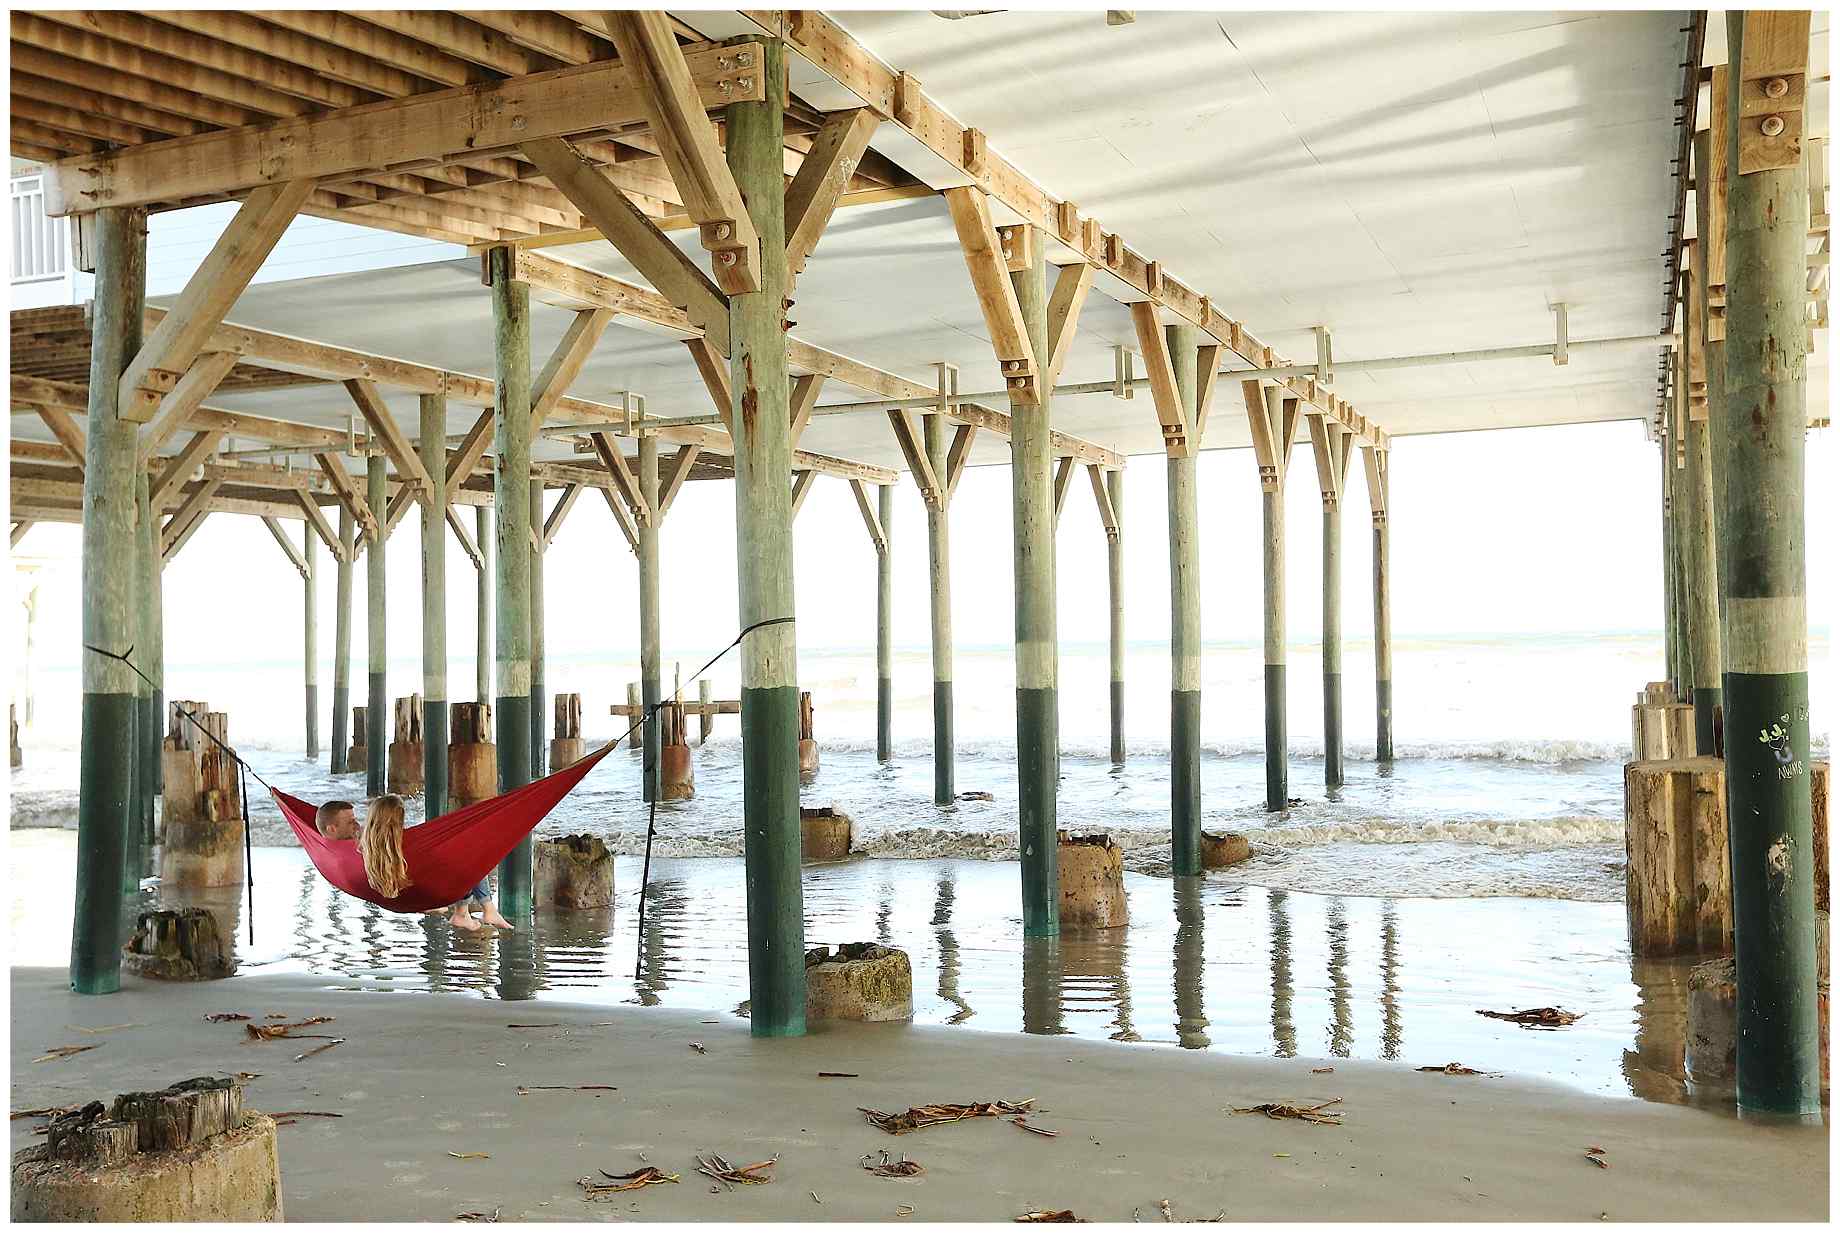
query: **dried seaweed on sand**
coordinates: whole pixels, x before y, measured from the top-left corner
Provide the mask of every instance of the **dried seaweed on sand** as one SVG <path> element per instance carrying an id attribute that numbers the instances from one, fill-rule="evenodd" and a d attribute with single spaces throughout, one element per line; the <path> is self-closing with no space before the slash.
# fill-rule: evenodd
<path id="1" fill-rule="evenodd" d="M 680 1175 L 668 1174 L 657 1168 L 648 1165 L 628 1173 L 615 1174 L 600 1170 L 602 1177 L 610 1180 L 603 1182 L 590 1177 L 579 1178 L 577 1183 L 584 1192 L 584 1197 L 590 1200 L 642 1189 L 648 1186 L 665 1183 L 679 1183 Z"/>
<path id="2" fill-rule="evenodd" d="M 533 1091 L 615 1091 L 619 1090 L 616 1086 L 601 1084 L 586 1084 L 568 1085 L 519 1085 L 516 1090 L 518 1095 L 523 1096 Z"/>
<path id="3" fill-rule="evenodd" d="M 924 1167 L 917 1162 L 908 1160 L 904 1155 L 898 1161 L 890 1159 L 888 1152 L 884 1150 L 879 1153 L 880 1161 L 876 1163 L 871 1155 L 864 1155 L 859 1162 L 862 1168 L 874 1176 L 888 1178 L 899 1178 L 919 1176 L 925 1172 Z"/>
<path id="4" fill-rule="evenodd" d="M 300 1021 L 265 1024 L 249 1023 L 245 1025 L 246 1032 L 252 1040 L 270 1040 L 286 1038 L 294 1035 L 296 1029 L 332 1022 L 334 1016 L 315 1016 Z"/>
<path id="5" fill-rule="evenodd" d="M 697 1156 L 698 1171 L 724 1184 L 768 1184 L 774 1179 L 763 1171 L 771 1168 L 777 1161 L 777 1155 L 764 1161 L 741 1166 L 733 1166 L 723 1158 L 712 1153 L 709 1157 Z"/>
<path id="6" fill-rule="evenodd" d="M 859 1107 L 867 1120 L 890 1134 L 908 1133 L 929 1126 L 979 1117 L 994 1117 L 1026 1114 L 1033 1102 L 1032 1098 L 1020 1102 L 994 1101 L 965 1104 L 940 1103 L 914 1107 L 899 1113 L 891 1113 Z"/>
<path id="7" fill-rule="evenodd" d="M 1494 1072 L 1486 1072 L 1466 1066 L 1460 1063 L 1453 1061 L 1440 1066 L 1424 1066 L 1416 1068 L 1418 1072 L 1441 1074 L 1456 1076 L 1485 1076 L 1494 1077 Z"/>
<path id="8" fill-rule="evenodd" d="M 203 1016 L 204 1021 L 212 1023 L 235 1022 L 246 1021 L 251 1019 L 250 1015 L 237 1012 L 213 1012 Z"/>
<path id="9" fill-rule="evenodd" d="M 277 1126 L 294 1124 L 299 1118 L 343 1118 L 343 1114 L 335 1112 L 326 1112 L 299 1110 L 279 1112 L 269 1115 Z"/>
<path id="10" fill-rule="evenodd" d="M 1029 1211 L 1015 1218 L 1015 1223 L 1076 1223 L 1083 1222 L 1069 1209 L 1055 1211 L 1049 1210 Z"/>
<path id="11" fill-rule="evenodd" d="M 1291 1119 L 1326 1125 L 1338 1125 L 1342 1116 L 1342 1111 L 1329 1108 L 1340 1103 L 1340 1097 L 1312 1106 L 1297 1106 L 1273 1102 L 1247 1107 L 1234 1107 L 1233 1114 L 1261 1113 L 1274 1120 Z"/>
<path id="12" fill-rule="evenodd" d="M 455 1221 L 474 1223 L 495 1223 L 499 1221 L 500 1208 L 494 1208 L 489 1214 L 482 1211 L 471 1211 L 459 1213 L 455 1216 Z"/>
<path id="13" fill-rule="evenodd" d="M 98 1048 L 101 1045 L 60 1045 L 48 1047 L 43 1055 L 33 1059 L 34 1063 L 63 1060 L 80 1053 Z"/>
<path id="14" fill-rule="evenodd" d="M 1506 1011 L 1478 1010 L 1477 1014 L 1486 1017 L 1515 1023 L 1523 1026 L 1549 1028 L 1567 1026 L 1584 1017 L 1582 1012 L 1571 1012 L 1555 1007 L 1539 1007 Z"/>

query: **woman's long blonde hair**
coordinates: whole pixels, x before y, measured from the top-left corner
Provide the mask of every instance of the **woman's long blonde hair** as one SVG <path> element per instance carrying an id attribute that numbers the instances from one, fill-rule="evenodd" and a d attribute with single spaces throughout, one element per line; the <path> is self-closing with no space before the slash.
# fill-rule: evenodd
<path id="1" fill-rule="evenodd" d="M 387 898 L 394 898 L 412 885 L 403 851 L 404 807 L 402 799 L 395 795 L 385 795 L 375 799 L 370 806 L 359 844 L 367 877 L 373 888 Z"/>

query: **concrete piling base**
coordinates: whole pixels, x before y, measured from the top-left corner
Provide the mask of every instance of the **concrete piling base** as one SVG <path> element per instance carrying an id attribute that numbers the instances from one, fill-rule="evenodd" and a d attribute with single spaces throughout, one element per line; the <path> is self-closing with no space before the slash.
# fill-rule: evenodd
<path id="1" fill-rule="evenodd" d="M 913 1018 L 911 960 L 904 951 L 874 943 L 859 943 L 842 945 L 835 950 L 823 945 L 805 953 L 806 1020 L 847 1020 L 865 1022 L 896 1022 Z"/>
<path id="2" fill-rule="evenodd" d="M 1252 854 L 1249 840 L 1243 834 L 1229 833 L 1216 834 L 1203 831 L 1201 835 L 1200 850 L 1202 870 L 1226 868 L 1248 860 Z"/>
<path id="3" fill-rule="evenodd" d="M 607 907 L 612 904 L 614 891 L 614 864 L 611 852 L 599 837 L 583 834 L 539 841 L 533 851 L 535 905 L 540 908 L 578 909 Z"/>
<path id="4" fill-rule="evenodd" d="M 449 710 L 448 780 L 448 803 L 450 810 L 491 798 L 498 793 L 497 749 L 492 737 L 492 719 L 490 703 L 453 703 Z"/>
<path id="5" fill-rule="evenodd" d="M 664 703 L 659 712 L 660 747 L 658 769 L 658 790 L 661 800 L 686 800 L 695 797 L 694 766 L 687 742 L 685 712 L 680 702 Z"/>
<path id="6" fill-rule="evenodd" d="M 1128 907 L 1123 878 L 1122 851 L 1107 835 L 1073 836 L 1061 830 L 1058 841 L 1059 899 L 1059 922 L 1065 928 L 1114 928 L 1128 924 Z"/>
<path id="7" fill-rule="evenodd" d="M 237 967 L 232 941 L 211 911 L 201 906 L 180 909 L 144 911 L 139 915 L 137 929 L 123 950 L 123 969 L 145 978 L 172 981 L 218 980 L 234 975 Z"/>
<path id="8" fill-rule="evenodd" d="M 1723 1087 L 1736 1081 L 1738 1031 L 1736 961 L 1731 956 L 1696 964 L 1689 979 L 1685 1060 L 1687 1076 L 1691 1084 Z M 1828 948 L 1828 913 L 1818 913 L 1818 976 L 1817 995 L 1819 1030 L 1820 1087 L 1824 1099 L 1830 1091 L 1829 1033 L 1830 1021 L 1830 994 Z"/>
<path id="9" fill-rule="evenodd" d="M 849 855 L 853 841 L 853 821 L 848 815 L 830 806 L 800 808 L 802 859 L 808 862 L 841 860 Z"/>

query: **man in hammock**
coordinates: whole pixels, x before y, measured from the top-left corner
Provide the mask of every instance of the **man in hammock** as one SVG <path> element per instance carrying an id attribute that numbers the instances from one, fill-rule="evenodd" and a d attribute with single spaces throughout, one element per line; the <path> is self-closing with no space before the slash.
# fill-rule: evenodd
<path id="1" fill-rule="evenodd" d="M 355 815 L 355 807 L 352 802 L 341 800 L 331 800 L 320 805 L 316 811 L 315 827 L 319 834 L 328 839 L 355 841 L 360 837 L 360 827 Z"/>

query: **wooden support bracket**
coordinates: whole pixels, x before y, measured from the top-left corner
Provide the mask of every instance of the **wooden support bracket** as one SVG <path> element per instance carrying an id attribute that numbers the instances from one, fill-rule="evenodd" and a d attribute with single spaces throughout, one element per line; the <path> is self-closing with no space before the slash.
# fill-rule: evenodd
<path id="1" fill-rule="evenodd" d="M 785 194 L 786 253 L 789 279 L 794 279 L 805 267 L 880 121 L 868 107 L 829 114 L 813 140 L 812 144 Z"/>
<path id="2" fill-rule="evenodd" d="M 1048 328 L 1049 354 L 1045 377 L 1045 388 L 1051 391 L 1058 382 L 1076 334 L 1081 311 L 1093 284 L 1095 270 L 1087 263 L 1075 263 L 1060 267 L 1048 306 Z"/>
<path id="3" fill-rule="evenodd" d="M 588 436 L 597 454 L 631 513 L 635 526 L 648 526 L 652 524 L 653 513 L 643 495 L 639 484 L 615 439 L 607 432 L 593 432 Z"/>
<path id="4" fill-rule="evenodd" d="M 1085 464 L 1101 521 L 1108 538 L 1115 538 L 1121 531 L 1118 517 L 1107 486 L 1104 469 L 1096 464 Z"/>
<path id="5" fill-rule="evenodd" d="M 979 430 L 979 425 L 967 423 L 958 426 L 948 449 L 945 497 L 948 503 L 954 494 L 966 465 L 969 450 Z"/>
<path id="6" fill-rule="evenodd" d="M 665 470 L 660 488 L 658 516 L 661 520 L 668 511 L 689 475 L 691 469 L 701 451 L 702 447 L 694 443 L 686 443 L 680 447 Z"/>
<path id="7" fill-rule="evenodd" d="M 294 544 L 275 516 L 263 515 L 262 521 L 304 581 L 310 577 L 311 570 L 302 550 Z"/>
<path id="8" fill-rule="evenodd" d="M 383 528 L 336 456 L 327 452 L 315 453 L 316 460 L 329 481 L 334 493 L 360 526 L 366 539 L 374 542 L 383 536 Z"/>
<path id="9" fill-rule="evenodd" d="M 1076 462 L 1070 457 L 1064 457 L 1059 460 L 1053 482 L 1053 496 L 1055 517 L 1057 523 L 1063 511 Z"/>
<path id="10" fill-rule="evenodd" d="M 1176 381 L 1172 359 L 1157 305 L 1147 300 L 1129 306 L 1162 432 L 1166 455 L 1173 458 L 1193 457 L 1198 442 L 1190 424 L 1188 411 Z"/>
<path id="11" fill-rule="evenodd" d="M 809 421 L 825 379 L 822 374 L 807 374 L 792 379 L 790 394 L 790 440 L 792 447 L 796 448 Z"/>
<path id="12" fill-rule="evenodd" d="M 817 472 L 810 470 L 796 470 L 792 478 L 791 515 L 796 518 L 815 479 Z"/>
<path id="13" fill-rule="evenodd" d="M 140 462 L 144 467 L 172 437 L 190 422 L 205 398 L 211 394 L 234 366 L 238 358 L 233 352 L 208 350 L 197 359 L 161 401 L 157 412 L 141 435 L 138 452 Z"/>
<path id="14" fill-rule="evenodd" d="M 548 417 L 573 383 L 614 316 L 613 310 L 606 308 L 592 308 L 577 311 L 549 359 L 533 381 L 532 416 L 532 433 L 537 435 Z"/>
<path id="15" fill-rule="evenodd" d="M 294 496 L 302 511 L 305 522 L 318 536 L 335 561 L 343 561 L 345 556 L 337 534 L 323 514 L 314 498 L 303 488 L 294 489 Z"/>
<path id="16" fill-rule="evenodd" d="M 579 483 L 569 483 L 564 485 L 562 495 L 542 526 L 542 543 L 545 550 L 551 544 L 579 497 L 584 486 Z"/>
<path id="17" fill-rule="evenodd" d="M 922 439 L 920 427 L 914 414 L 904 409 L 891 409 L 887 413 L 901 452 L 926 504 L 933 509 L 944 508 L 947 496 L 938 481 Z"/>
<path id="18" fill-rule="evenodd" d="M 1003 252 L 990 216 L 987 196 L 981 188 L 969 187 L 946 189 L 945 196 L 1005 382 L 1012 397 L 1025 404 L 1039 403 L 1039 370 Z"/>
<path id="19" fill-rule="evenodd" d="M 413 490 L 413 499 L 426 503 L 431 500 L 432 483 L 416 448 L 405 436 L 390 411 L 375 383 L 365 379 L 350 379 L 343 384 L 384 453 L 395 467 L 405 491 Z M 388 529 L 401 514 L 397 513 L 394 517 L 386 519 L 386 535 Z"/>
<path id="20" fill-rule="evenodd" d="M 866 484 L 862 480 L 852 479 L 849 482 L 864 523 L 878 556 L 885 555 L 888 550 L 888 544 L 874 504 L 869 498 Z"/>
<path id="21" fill-rule="evenodd" d="M 170 459 L 152 482 L 150 492 L 150 506 L 156 513 L 165 509 L 168 500 L 183 484 L 211 453 L 225 434 L 222 430 L 208 429 L 196 433 L 182 450 Z"/>
<path id="22" fill-rule="evenodd" d="M 1811 17 L 1809 10 L 1747 10 L 1744 15 L 1739 87 L 1738 173 L 1742 175 L 1795 166 L 1801 162 L 1807 97 Z"/>

